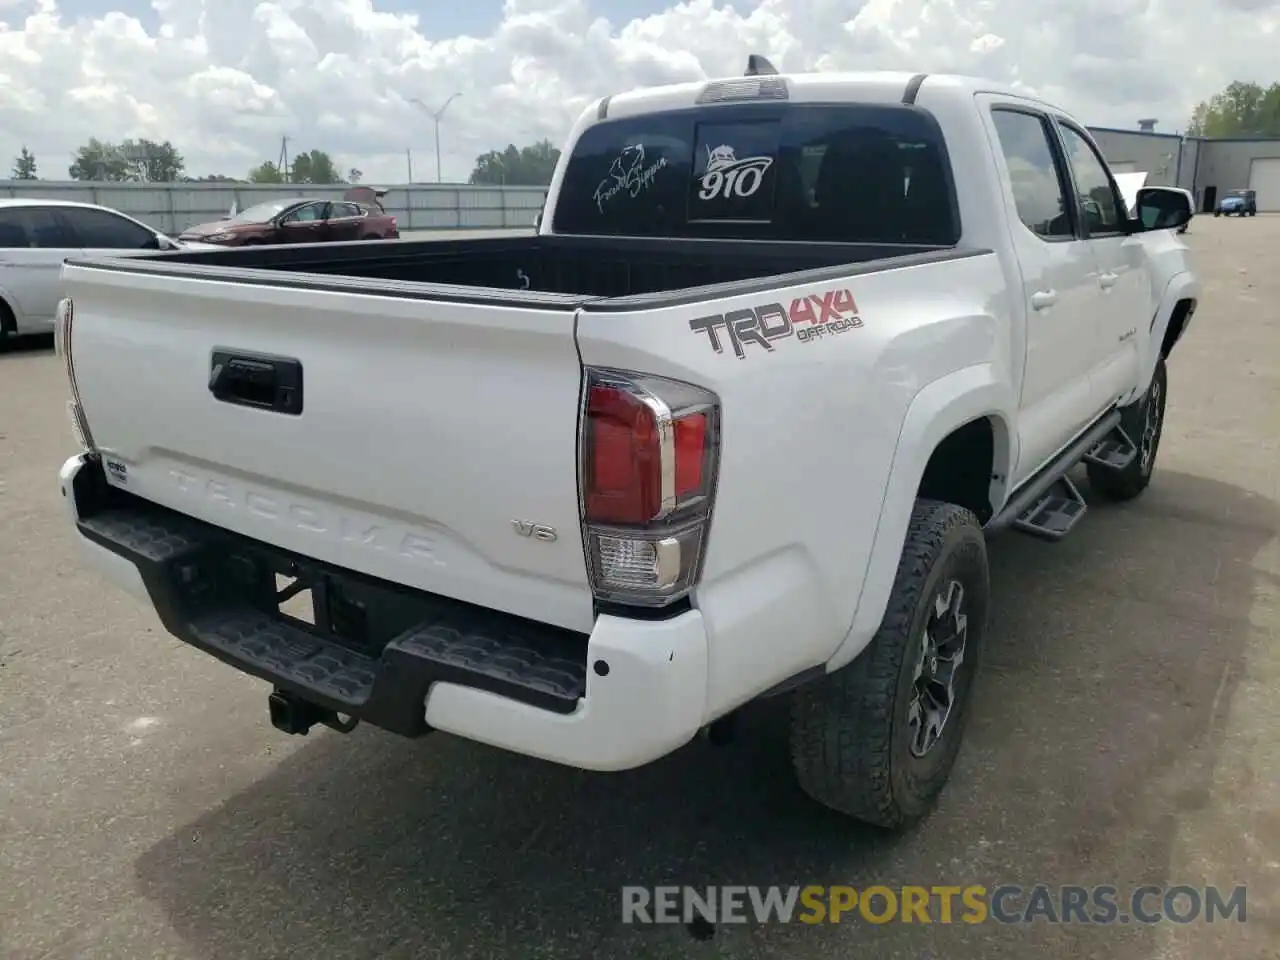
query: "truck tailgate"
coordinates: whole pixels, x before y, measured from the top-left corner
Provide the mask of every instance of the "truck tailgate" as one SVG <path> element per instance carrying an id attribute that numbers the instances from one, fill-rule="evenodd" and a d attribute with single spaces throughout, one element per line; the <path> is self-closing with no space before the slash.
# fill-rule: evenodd
<path id="1" fill-rule="evenodd" d="M 592 605 L 579 526 L 576 441 L 581 374 L 571 306 L 498 306 L 338 292 L 119 271 L 71 264 L 64 271 L 65 286 L 75 305 L 74 350 L 77 387 L 110 482 L 157 504 L 298 554 L 401 584 L 578 631 L 590 630 Z M 300 370 L 301 384 L 288 395 L 301 411 L 229 402 L 231 396 L 275 397 L 291 370 Z"/>

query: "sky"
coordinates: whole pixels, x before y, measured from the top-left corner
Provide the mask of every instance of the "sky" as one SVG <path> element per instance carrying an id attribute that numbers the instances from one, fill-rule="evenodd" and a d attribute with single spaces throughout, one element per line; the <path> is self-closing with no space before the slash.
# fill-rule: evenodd
<path id="1" fill-rule="evenodd" d="M 359 168 L 368 182 L 403 183 L 411 161 L 414 180 L 435 180 L 435 125 L 415 97 L 434 107 L 458 92 L 439 124 L 443 180 L 466 180 L 479 153 L 548 137 L 559 144 L 582 109 L 599 96 L 650 85 L 741 73 L 749 52 L 764 53 L 783 71 L 870 69 L 963 73 L 1016 83 L 1065 107 L 1090 125 L 1134 127 L 1138 118 L 1159 117 L 1158 131 L 1183 129 L 1193 106 L 1236 79 L 1268 84 L 1280 79 L 1280 0 L 638 0 L 0 0 L 0 178 L 24 144 L 36 155 L 41 177 L 64 180 L 75 149 L 89 138 L 170 140 L 185 157 L 188 174 L 244 176 L 252 166 L 279 155 L 281 136 L 289 136 L 289 153 L 315 148 L 328 151 L 342 169 Z"/>

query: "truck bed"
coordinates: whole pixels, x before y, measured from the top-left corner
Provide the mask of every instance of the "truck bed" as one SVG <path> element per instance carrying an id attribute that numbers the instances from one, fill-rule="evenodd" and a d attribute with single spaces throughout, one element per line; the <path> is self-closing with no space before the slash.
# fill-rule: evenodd
<path id="1" fill-rule="evenodd" d="M 687 240 L 570 236 L 522 236 L 455 240 L 389 241 L 244 247 L 213 251 L 168 253 L 116 261 L 94 260 L 91 265 L 135 272 L 169 274 L 256 283 L 468 301 L 564 304 L 588 298 L 648 297 L 715 285 L 767 280 L 778 275 L 838 268 L 842 275 L 879 268 L 888 257 L 907 264 L 955 256 L 953 247 L 899 244 L 841 243 L 809 244 L 739 240 Z"/>
<path id="2" fill-rule="evenodd" d="M 929 264 L 940 290 L 960 281 L 957 267 L 976 252 L 948 247 L 524 236 L 483 239 L 276 246 L 68 261 L 63 270 L 64 289 L 73 306 L 76 387 L 110 484 L 150 503 L 274 549 L 383 582 L 584 634 L 591 630 L 595 606 L 582 539 L 579 487 L 584 344 L 596 350 L 599 333 L 579 336 L 584 314 L 609 313 L 614 338 L 626 328 L 682 358 L 672 376 L 718 349 L 690 320 L 730 298 L 757 293 L 769 304 L 790 287 L 808 294 L 844 290 L 851 275 L 892 284 L 887 269 Z M 552 531 L 551 542 L 516 534 L 524 523 Z M 612 364 L 632 363 L 621 351 Z"/>

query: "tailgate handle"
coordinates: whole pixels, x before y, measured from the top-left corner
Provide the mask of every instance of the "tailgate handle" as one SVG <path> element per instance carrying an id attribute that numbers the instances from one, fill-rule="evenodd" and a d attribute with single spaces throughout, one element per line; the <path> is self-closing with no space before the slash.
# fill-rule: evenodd
<path id="1" fill-rule="evenodd" d="M 212 354 L 209 390 L 218 401 L 293 415 L 301 414 L 303 407 L 302 365 L 297 359 L 261 354 L 215 349 Z"/>

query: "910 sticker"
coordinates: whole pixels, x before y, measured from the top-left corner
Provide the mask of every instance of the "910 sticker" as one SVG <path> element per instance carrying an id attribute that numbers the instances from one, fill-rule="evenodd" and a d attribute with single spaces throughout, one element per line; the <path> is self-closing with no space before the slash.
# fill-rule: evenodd
<path id="1" fill-rule="evenodd" d="M 773 158 L 766 156 L 754 156 L 738 159 L 734 147 L 727 145 L 722 145 L 713 149 L 707 146 L 708 158 L 706 170 L 700 179 L 699 199 L 706 201 L 716 199 L 749 198 L 760 189 L 765 173 L 773 163 Z"/>
<path id="2" fill-rule="evenodd" d="M 693 319 L 689 323 L 692 332 L 705 332 L 715 353 L 724 353 L 723 334 L 738 359 L 745 359 L 747 344 L 753 344 L 771 354 L 776 342 L 793 336 L 803 344 L 864 326 L 852 293 L 848 288 L 837 288 L 794 299 L 787 310 L 777 302 Z"/>

